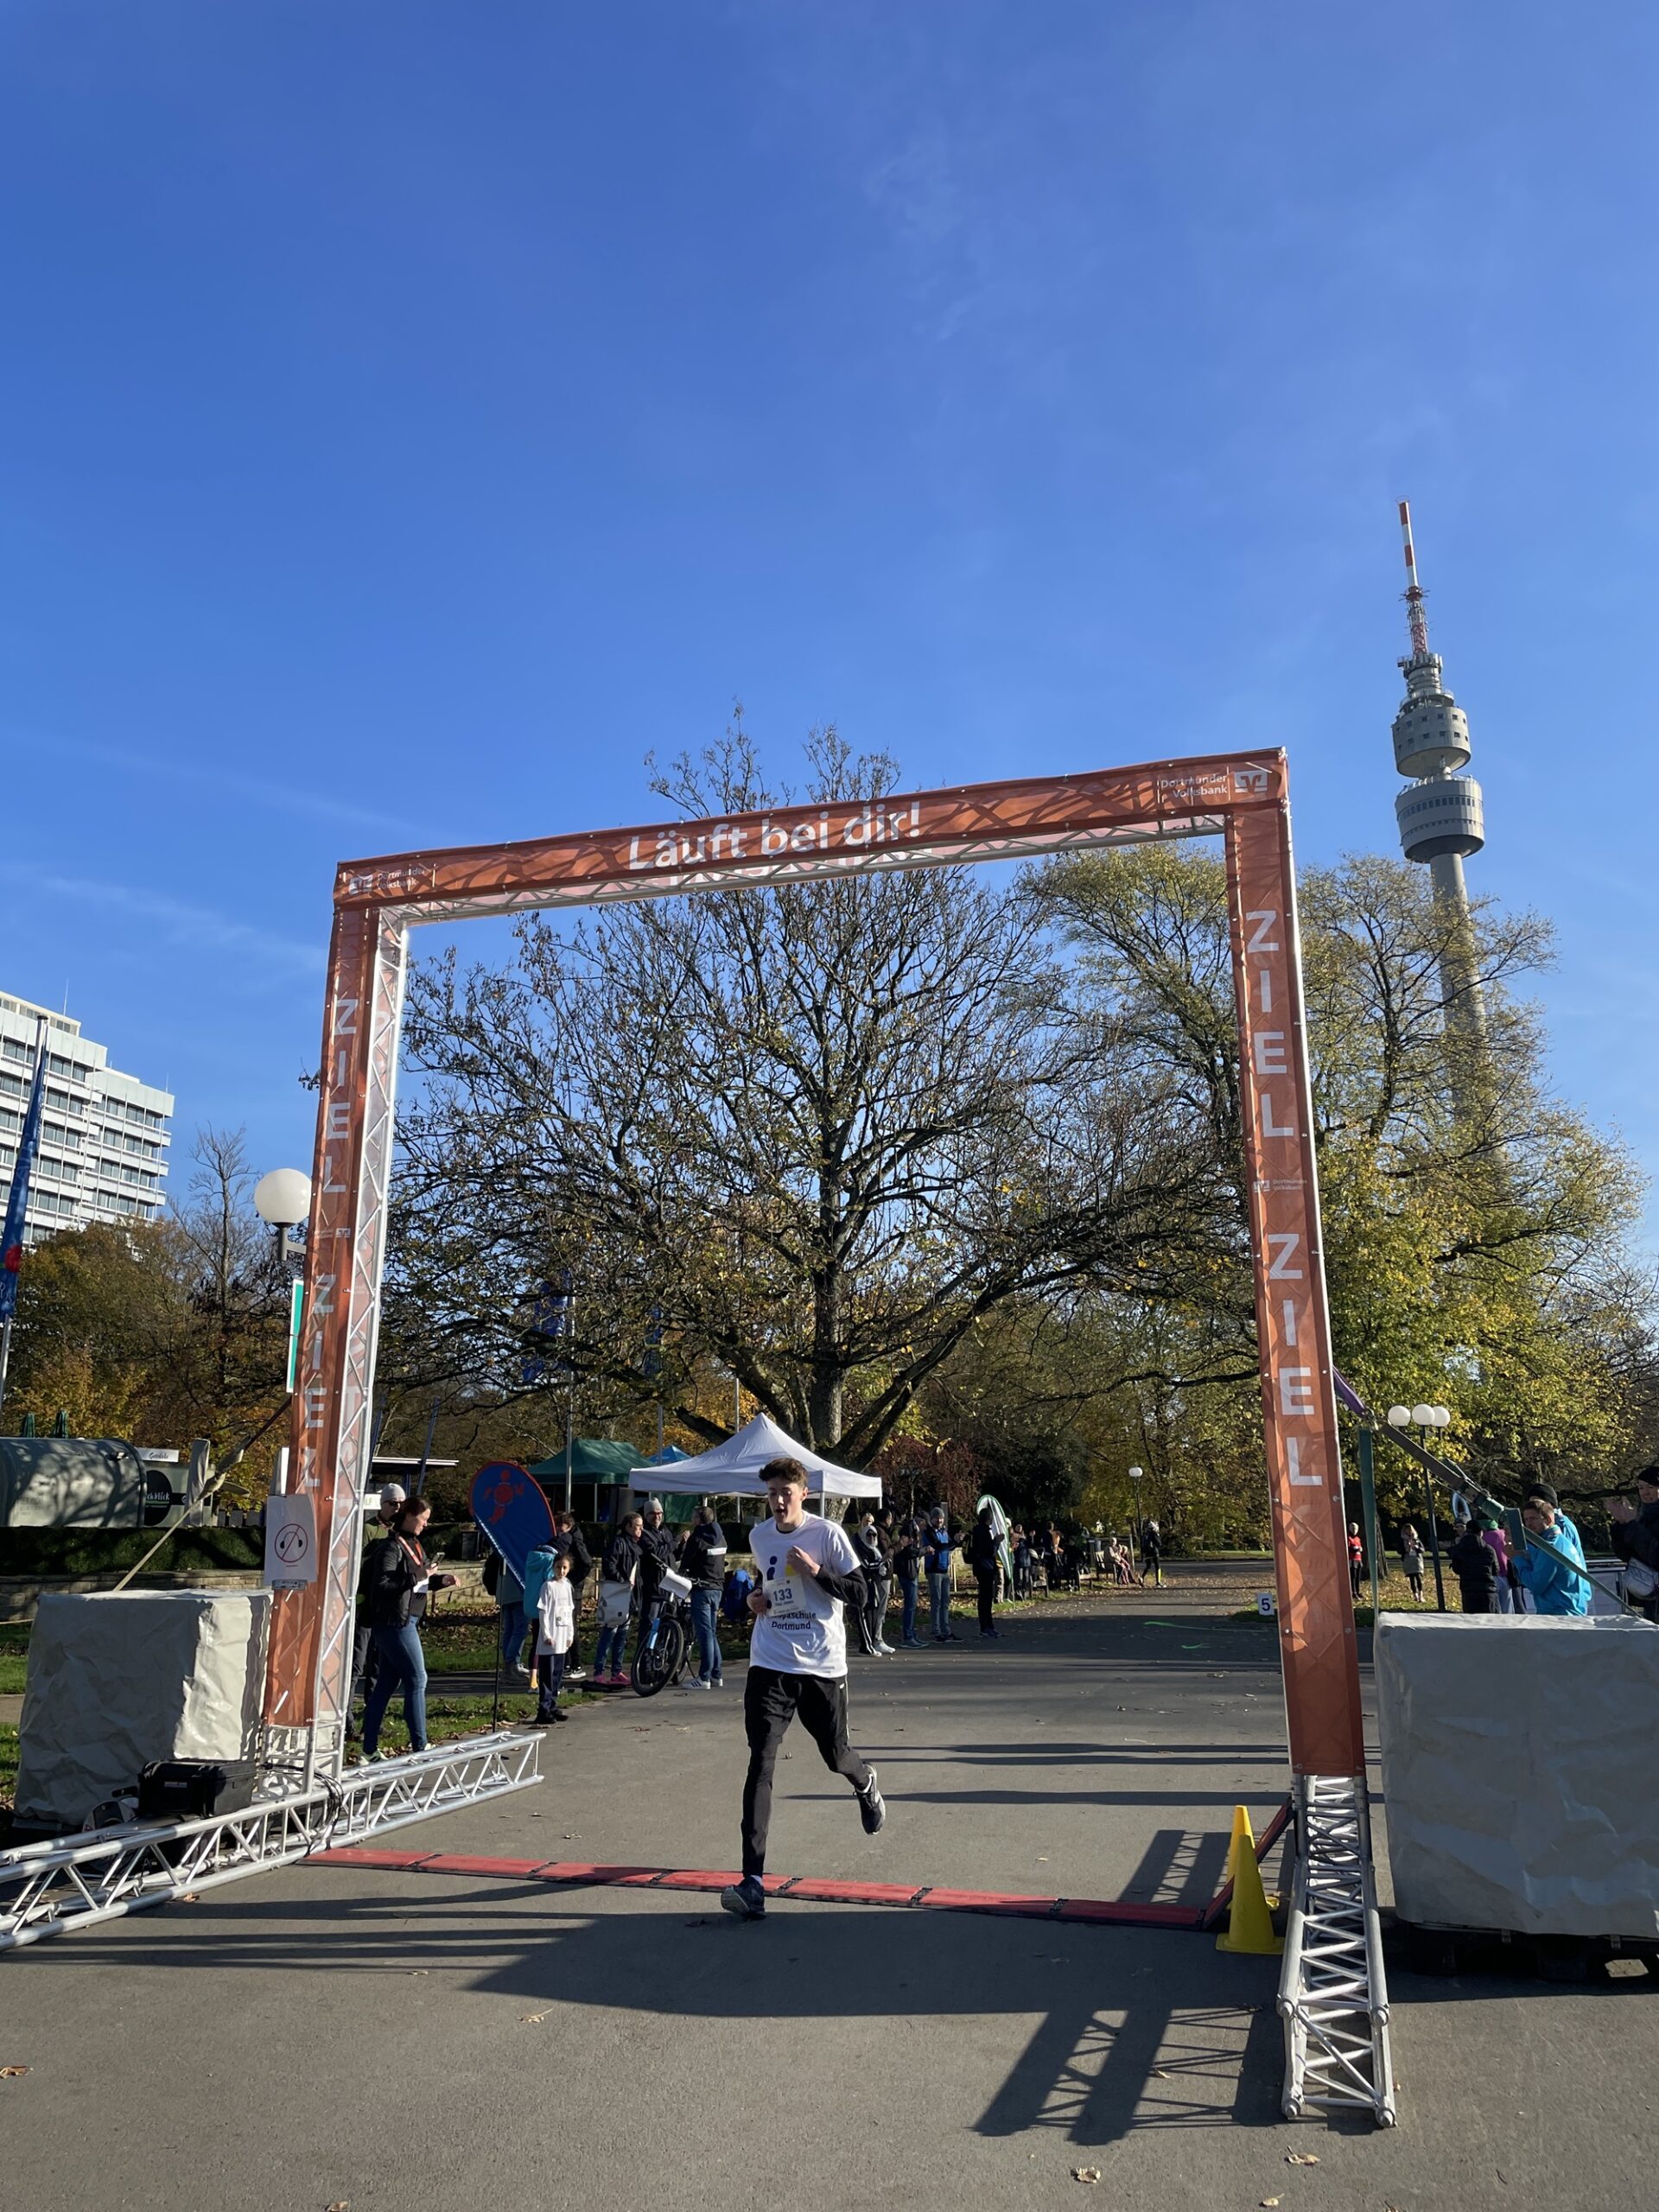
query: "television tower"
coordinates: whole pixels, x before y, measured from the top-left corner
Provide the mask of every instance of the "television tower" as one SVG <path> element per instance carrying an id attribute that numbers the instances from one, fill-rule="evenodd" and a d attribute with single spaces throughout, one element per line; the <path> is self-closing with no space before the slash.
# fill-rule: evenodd
<path id="1" fill-rule="evenodd" d="M 1484 1009 L 1478 976 L 1463 861 L 1484 844 L 1481 788 L 1475 779 L 1458 772 L 1471 759 L 1467 716 L 1444 684 L 1440 656 L 1430 652 L 1422 588 L 1418 580 L 1408 502 L 1398 503 L 1408 587 L 1405 593 L 1412 652 L 1398 664 L 1406 677 L 1407 695 L 1391 726 L 1398 773 L 1414 779 L 1395 801 L 1404 857 L 1429 867 L 1434 898 L 1445 906 L 1451 923 L 1440 966 L 1446 1027 L 1484 1036 Z"/>

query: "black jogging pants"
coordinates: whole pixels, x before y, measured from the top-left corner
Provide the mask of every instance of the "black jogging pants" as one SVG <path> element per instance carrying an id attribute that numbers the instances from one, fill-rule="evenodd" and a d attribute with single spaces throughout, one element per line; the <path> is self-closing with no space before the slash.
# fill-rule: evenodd
<path id="1" fill-rule="evenodd" d="M 830 1679 L 784 1672 L 751 1663 L 747 1671 L 744 1701 L 746 1730 L 750 1755 L 742 1801 L 742 1871 L 746 1877 L 763 1874 L 771 1813 L 772 1779 L 779 1752 L 791 1720 L 798 1715 L 830 1770 L 846 1777 L 859 1794 L 868 1789 L 871 1770 L 847 1740 L 847 1678 Z"/>

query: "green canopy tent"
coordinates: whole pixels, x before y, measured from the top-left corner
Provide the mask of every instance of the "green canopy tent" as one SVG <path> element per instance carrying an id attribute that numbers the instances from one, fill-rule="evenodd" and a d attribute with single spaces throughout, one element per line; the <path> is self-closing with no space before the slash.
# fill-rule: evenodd
<path id="1" fill-rule="evenodd" d="M 607 1483 L 626 1482 L 639 1462 L 637 1448 L 626 1443 L 601 1439 L 575 1438 L 569 1456 L 569 1475 L 573 1481 Z M 563 1485 L 567 1471 L 566 1453 L 563 1451 L 531 1465 L 526 1471 L 544 1486 Z"/>
<path id="2" fill-rule="evenodd" d="M 592 1515 L 599 1516 L 601 1493 L 607 1486 L 626 1485 L 639 1458 L 635 1446 L 607 1439 L 575 1438 L 569 1453 L 569 1481 L 573 1504 L 575 1484 L 593 1484 Z M 566 1452 L 563 1451 L 529 1465 L 527 1471 L 539 1483 L 556 1507 L 565 1497 L 567 1485 Z"/>

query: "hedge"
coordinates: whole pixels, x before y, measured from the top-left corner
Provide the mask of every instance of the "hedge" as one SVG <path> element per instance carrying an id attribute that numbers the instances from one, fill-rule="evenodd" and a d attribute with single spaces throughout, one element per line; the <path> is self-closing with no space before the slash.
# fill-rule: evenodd
<path id="1" fill-rule="evenodd" d="M 156 1542 L 156 1530 L 22 1527 L 0 1529 L 0 1576 L 41 1577 L 97 1575 L 129 1569 Z M 263 1567 L 264 1538 L 259 1529 L 200 1528 L 178 1530 L 157 1553 L 148 1571 L 166 1573 L 191 1571 L 244 1572 Z"/>

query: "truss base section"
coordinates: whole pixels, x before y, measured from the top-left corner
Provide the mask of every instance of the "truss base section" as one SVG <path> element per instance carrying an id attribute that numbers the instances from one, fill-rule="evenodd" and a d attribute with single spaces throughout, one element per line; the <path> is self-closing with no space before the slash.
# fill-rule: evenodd
<path id="1" fill-rule="evenodd" d="M 452 1810 L 539 1782 L 539 1736 L 504 1732 L 366 1765 L 282 1797 L 263 1797 L 240 1811 L 173 1823 L 117 1827 L 0 1853 L 0 1949 L 20 1947 L 58 1932 L 94 1924 Z"/>
<path id="2" fill-rule="evenodd" d="M 1278 2003 L 1285 2027 L 1287 2049 L 1283 2110 L 1290 2119 L 1309 2110 L 1367 2109 L 1379 2126 L 1393 2126 L 1395 2118 L 1387 1992 L 1374 1883 L 1368 1794 L 1363 1777 L 1303 1777 L 1297 1780 L 1295 1796 L 1297 1849 Z"/>

